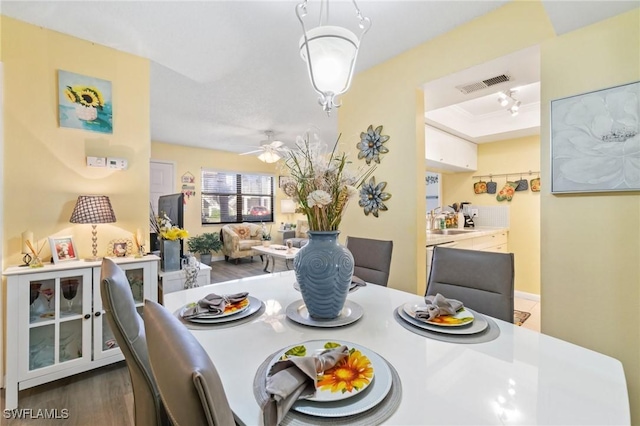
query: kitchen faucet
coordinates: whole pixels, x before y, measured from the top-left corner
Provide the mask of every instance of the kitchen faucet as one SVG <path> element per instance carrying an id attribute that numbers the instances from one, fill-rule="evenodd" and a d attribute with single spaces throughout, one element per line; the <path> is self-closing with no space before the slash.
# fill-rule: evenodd
<path id="1" fill-rule="evenodd" d="M 442 208 L 439 206 L 435 208 L 428 212 L 427 217 L 427 230 L 430 231 L 436 229 L 435 225 L 436 213 L 437 209 L 438 210 Z"/>

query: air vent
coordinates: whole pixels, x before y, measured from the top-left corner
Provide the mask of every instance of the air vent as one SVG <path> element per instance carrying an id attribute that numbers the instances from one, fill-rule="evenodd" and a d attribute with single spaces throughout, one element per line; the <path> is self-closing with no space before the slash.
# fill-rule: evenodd
<path id="1" fill-rule="evenodd" d="M 506 82 L 511 80 L 511 77 L 507 74 L 503 74 L 480 81 L 458 86 L 455 87 L 464 94 L 468 94 L 489 87 Z"/>

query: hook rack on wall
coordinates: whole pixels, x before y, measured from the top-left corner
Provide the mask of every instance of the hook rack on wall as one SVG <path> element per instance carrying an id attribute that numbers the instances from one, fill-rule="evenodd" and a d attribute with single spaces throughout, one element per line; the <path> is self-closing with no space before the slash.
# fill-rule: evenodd
<path id="1" fill-rule="evenodd" d="M 529 170 L 529 171 L 520 172 L 506 173 L 496 174 L 492 174 L 478 175 L 472 176 L 473 179 L 486 177 L 489 178 L 498 177 L 519 176 L 529 175 L 530 176 L 535 174 L 539 175 L 541 171 L 533 171 Z"/>

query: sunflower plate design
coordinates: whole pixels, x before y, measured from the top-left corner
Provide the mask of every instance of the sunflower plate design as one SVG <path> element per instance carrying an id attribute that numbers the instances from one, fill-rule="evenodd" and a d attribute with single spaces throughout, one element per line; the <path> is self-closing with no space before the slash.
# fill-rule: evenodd
<path id="1" fill-rule="evenodd" d="M 366 132 L 360 132 L 361 141 L 356 146 L 359 150 L 358 159 L 365 159 L 367 166 L 373 161 L 379 164 L 380 162 L 380 155 L 389 152 L 389 149 L 382 145 L 390 139 L 389 136 L 381 134 L 383 128 L 382 124 L 374 129 L 372 125 L 369 125 Z"/>
<path id="2" fill-rule="evenodd" d="M 388 207 L 383 203 L 392 197 L 390 193 L 383 192 L 388 182 L 381 182 L 376 184 L 374 176 L 368 182 L 363 184 L 360 190 L 360 195 L 359 206 L 363 207 L 365 215 L 373 214 L 374 217 L 378 217 L 380 211 L 387 211 Z"/>
<path id="3" fill-rule="evenodd" d="M 374 368 L 368 356 L 369 351 L 361 347 L 354 347 L 354 344 L 318 340 L 309 342 L 291 347 L 278 357 L 278 361 L 297 356 L 312 356 L 320 353 L 325 350 L 335 348 L 345 344 L 348 349 L 348 355 L 337 363 L 334 367 L 318 374 L 315 395 L 304 399 L 311 401 L 337 401 L 357 395 L 372 383 L 374 376 Z"/>

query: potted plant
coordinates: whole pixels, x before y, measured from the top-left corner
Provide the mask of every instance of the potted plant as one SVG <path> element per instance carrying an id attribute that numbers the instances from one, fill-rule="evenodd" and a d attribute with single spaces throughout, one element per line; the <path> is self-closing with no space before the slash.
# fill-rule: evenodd
<path id="1" fill-rule="evenodd" d="M 271 235 L 270 231 L 271 227 L 270 227 L 268 232 L 266 228 L 266 227 L 263 223 L 262 226 L 262 242 L 263 246 L 267 247 L 270 246 L 271 242 Z"/>
<path id="2" fill-rule="evenodd" d="M 211 261 L 212 252 L 219 251 L 223 246 L 222 242 L 221 242 L 217 233 L 205 233 L 189 238 L 187 244 L 190 252 L 199 254 L 201 263 L 209 265 Z"/>

